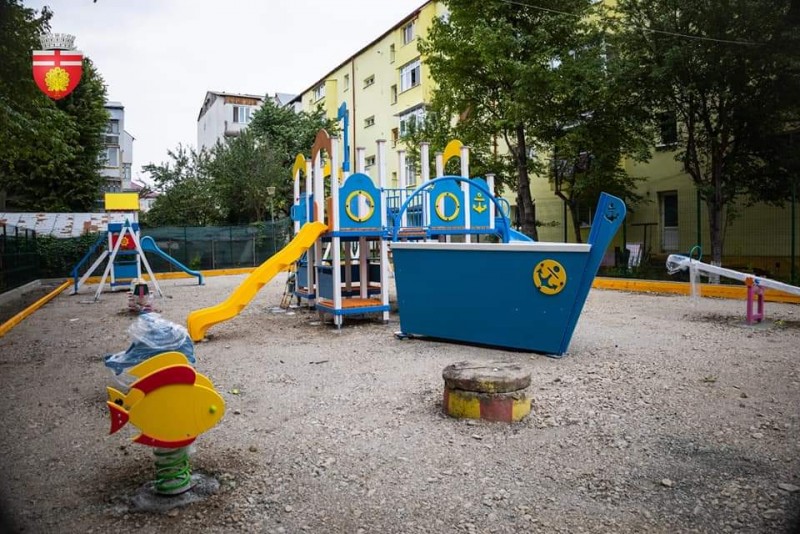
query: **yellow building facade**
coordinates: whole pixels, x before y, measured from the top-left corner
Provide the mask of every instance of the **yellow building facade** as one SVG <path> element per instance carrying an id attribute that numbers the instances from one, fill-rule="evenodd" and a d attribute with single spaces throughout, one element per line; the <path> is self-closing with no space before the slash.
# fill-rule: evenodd
<path id="1" fill-rule="evenodd" d="M 345 102 L 349 115 L 348 137 L 350 169 L 354 169 L 356 147 L 364 147 L 367 172 L 375 177 L 376 141 L 382 138 L 388 142 L 387 166 L 389 187 L 397 187 L 398 177 L 397 141 L 410 121 L 420 120 L 424 113 L 425 103 L 430 101 L 433 84 L 429 72 L 418 49 L 419 37 L 426 35 L 434 18 L 446 14 L 446 8 L 439 2 L 430 1 L 411 13 L 382 35 L 312 84 L 295 99 L 306 112 L 322 106 L 329 118 L 336 118 L 341 105 Z M 413 184 L 416 169 L 409 169 L 409 183 Z"/>

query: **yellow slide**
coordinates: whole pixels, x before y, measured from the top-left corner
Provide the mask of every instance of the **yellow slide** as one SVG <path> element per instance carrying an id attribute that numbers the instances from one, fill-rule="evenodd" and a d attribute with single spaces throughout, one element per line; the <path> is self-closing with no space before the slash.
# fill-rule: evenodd
<path id="1" fill-rule="evenodd" d="M 215 324 L 231 319 L 240 313 L 255 296 L 257 292 L 279 272 L 285 270 L 294 262 L 298 260 L 307 249 L 311 247 L 321 234 L 327 230 L 327 226 L 320 222 L 312 222 L 304 225 L 292 241 L 280 251 L 275 254 L 253 271 L 233 292 L 227 299 L 218 305 L 193 311 L 189 315 L 187 319 L 187 328 L 193 341 L 199 341 L 203 339 L 207 330 Z"/>

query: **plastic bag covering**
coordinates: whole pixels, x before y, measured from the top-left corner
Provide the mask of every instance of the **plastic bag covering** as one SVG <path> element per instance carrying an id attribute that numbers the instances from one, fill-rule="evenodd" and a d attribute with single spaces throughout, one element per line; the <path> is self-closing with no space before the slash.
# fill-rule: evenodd
<path id="1" fill-rule="evenodd" d="M 162 318 L 158 313 L 146 313 L 141 315 L 128 329 L 132 342 L 127 350 L 113 354 L 109 354 L 104 357 L 105 365 L 111 369 L 118 378 L 128 369 L 156 355 L 170 351 L 176 351 L 185 354 L 192 365 L 196 362 L 194 354 L 194 345 L 184 327 Z M 122 380 L 123 385 L 128 385 L 129 380 Z"/>

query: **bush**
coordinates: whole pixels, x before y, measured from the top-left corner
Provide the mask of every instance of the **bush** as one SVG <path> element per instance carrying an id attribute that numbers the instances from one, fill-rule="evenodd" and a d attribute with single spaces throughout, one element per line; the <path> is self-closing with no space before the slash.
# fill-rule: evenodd
<path id="1" fill-rule="evenodd" d="M 48 235 L 39 235 L 36 240 L 40 262 L 41 278 L 53 278 L 68 277 L 73 267 L 77 264 L 90 248 L 98 240 L 98 233 L 86 234 L 76 238 L 58 238 Z"/>

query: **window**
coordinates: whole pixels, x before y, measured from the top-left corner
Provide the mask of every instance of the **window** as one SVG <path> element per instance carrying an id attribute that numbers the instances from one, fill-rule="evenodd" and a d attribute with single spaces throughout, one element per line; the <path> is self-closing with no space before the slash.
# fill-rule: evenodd
<path id="1" fill-rule="evenodd" d="M 374 166 L 376 161 L 376 157 L 374 156 L 367 156 L 365 159 L 365 167 L 370 168 L 368 167 Z"/>
<path id="2" fill-rule="evenodd" d="M 402 28 L 403 34 L 403 40 L 404 44 L 410 43 L 415 37 L 415 21 L 411 21 Z"/>
<path id="3" fill-rule="evenodd" d="M 102 153 L 103 161 L 103 165 L 106 167 L 119 167 L 119 147 L 106 147 L 105 151 Z"/>
<path id="4" fill-rule="evenodd" d="M 658 132 L 659 136 L 657 147 L 665 147 L 676 144 L 678 140 L 677 124 L 675 115 L 671 113 L 661 113 L 657 115 Z"/>
<path id="5" fill-rule="evenodd" d="M 397 97 L 398 93 L 397 89 L 397 85 L 392 85 L 390 88 L 390 102 L 392 105 L 397 103 Z"/>
<path id="6" fill-rule="evenodd" d="M 364 127 L 367 128 L 375 125 L 375 119 L 374 115 L 364 119 Z"/>
<path id="7" fill-rule="evenodd" d="M 399 119 L 400 123 L 399 131 L 401 136 L 407 135 L 412 128 L 421 126 L 424 121 L 425 112 L 424 108 L 420 107 L 400 115 Z"/>
<path id="8" fill-rule="evenodd" d="M 420 60 L 416 59 L 400 68 L 400 92 L 405 91 L 414 87 L 420 84 Z"/>
<path id="9" fill-rule="evenodd" d="M 350 76 L 349 74 L 345 74 L 344 76 L 343 83 L 343 91 L 347 91 L 349 90 L 350 80 Z"/>
<path id="10" fill-rule="evenodd" d="M 674 252 L 680 249 L 678 196 L 676 191 L 670 191 L 666 192 L 658 192 L 659 200 L 660 200 L 662 233 L 661 238 L 661 248 L 663 252 Z"/>
<path id="11" fill-rule="evenodd" d="M 104 144 L 111 145 L 119 145 L 119 135 L 120 131 L 119 126 L 119 120 L 113 119 L 107 123 L 104 138 Z"/>
<path id="12" fill-rule="evenodd" d="M 370 75 L 370 76 L 364 79 L 364 88 L 366 88 L 374 84 L 375 82 L 375 80 L 374 75 Z"/>
<path id="13" fill-rule="evenodd" d="M 106 133 L 109 134 L 114 135 L 118 135 L 120 131 L 119 128 L 119 120 L 115 119 L 113 119 L 108 121 L 106 129 Z"/>
<path id="14" fill-rule="evenodd" d="M 325 85 L 326 84 L 322 83 L 315 87 L 314 90 L 313 94 L 314 96 L 314 101 L 318 101 L 325 97 Z"/>
<path id="15" fill-rule="evenodd" d="M 251 110 L 250 106 L 233 106 L 233 122 L 239 124 L 247 124 L 250 122 Z"/>
<path id="16" fill-rule="evenodd" d="M 390 61 L 392 64 L 395 60 L 395 58 L 396 48 L 394 44 L 391 44 L 389 48 L 389 55 Z"/>
<path id="17" fill-rule="evenodd" d="M 393 128 L 391 131 L 391 139 L 392 147 L 395 148 L 399 140 L 399 128 Z"/>

